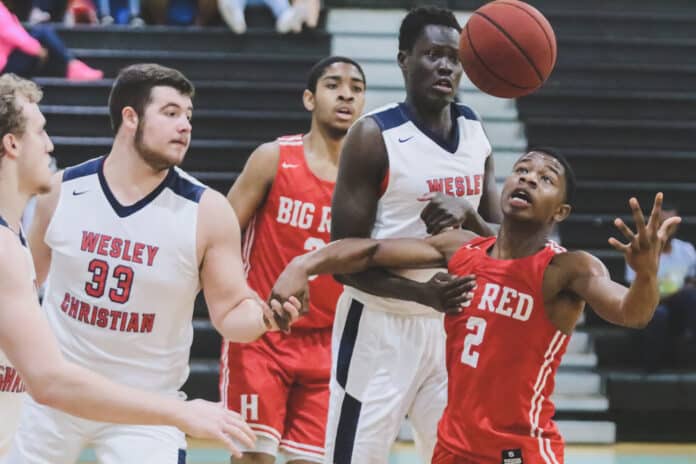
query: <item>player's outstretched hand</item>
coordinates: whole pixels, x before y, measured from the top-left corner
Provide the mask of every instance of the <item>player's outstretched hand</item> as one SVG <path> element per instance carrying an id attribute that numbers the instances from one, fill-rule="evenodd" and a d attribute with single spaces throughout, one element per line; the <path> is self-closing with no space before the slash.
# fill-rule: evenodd
<path id="1" fill-rule="evenodd" d="M 476 287 L 475 275 L 460 276 L 456 276 L 443 272 L 438 272 L 428 281 L 423 284 L 425 289 L 426 294 L 423 303 L 431 307 L 440 312 L 451 314 L 455 314 L 461 312 L 464 304 L 471 300 L 474 297 L 472 292 Z"/>
<path id="2" fill-rule="evenodd" d="M 667 240 L 675 231 L 682 217 L 671 217 L 660 224 L 663 194 L 658 192 L 655 197 L 653 209 L 646 225 L 638 200 L 633 197 L 629 201 L 636 228 L 635 234 L 619 217 L 615 219 L 614 224 L 629 242 L 623 243 L 613 237 L 609 239 L 609 244 L 624 254 L 626 262 L 637 273 L 657 275 L 660 255 Z"/>
<path id="3" fill-rule="evenodd" d="M 214 403 L 198 399 L 181 403 L 182 409 L 178 428 L 187 434 L 196 438 L 217 440 L 223 443 L 229 452 L 236 458 L 242 458 L 242 453 L 238 446 L 242 445 L 252 449 L 256 440 L 254 433 L 246 423 L 240 414 L 225 409 L 222 403 Z"/>
<path id="4" fill-rule="evenodd" d="M 418 198 L 419 201 L 428 202 L 421 214 L 421 219 L 425 222 L 428 234 L 435 235 L 449 227 L 460 227 L 465 224 L 470 215 L 476 212 L 470 202 L 463 198 L 457 198 L 443 194 L 442 192 L 431 192 L 425 194 Z"/>
<path id="5" fill-rule="evenodd" d="M 292 295 L 287 298 L 283 298 L 272 293 L 269 299 L 269 303 L 264 305 L 264 321 L 268 330 L 280 330 L 288 334 L 292 325 L 304 314 L 303 305 L 299 299 Z"/>

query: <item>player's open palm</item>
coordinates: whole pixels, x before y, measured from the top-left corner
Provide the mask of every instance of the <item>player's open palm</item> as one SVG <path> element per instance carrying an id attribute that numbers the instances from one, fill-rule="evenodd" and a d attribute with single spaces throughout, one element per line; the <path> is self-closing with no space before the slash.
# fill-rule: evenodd
<path id="1" fill-rule="evenodd" d="M 637 198 L 631 198 L 629 202 L 636 228 L 635 233 L 619 218 L 615 219 L 614 224 L 629 242 L 623 243 L 613 237 L 609 239 L 609 243 L 617 250 L 623 253 L 627 264 L 638 273 L 648 273 L 656 276 L 658 269 L 660 255 L 667 240 L 675 231 L 681 221 L 681 217 L 671 217 L 661 223 L 660 219 L 663 199 L 663 193 L 656 193 L 653 208 L 648 220 L 647 225 Z"/>
<path id="2" fill-rule="evenodd" d="M 246 423 L 240 414 L 228 410 L 220 403 L 214 403 L 203 400 L 193 400 L 182 403 L 183 411 L 181 422 L 178 427 L 187 434 L 196 438 L 217 440 L 223 443 L 229 452 L 237 458 L 242 458 L 242 454 L 239 448 L 240 444 L 248 448 L 253 448 L 256 439 L 254 433 Z"/>

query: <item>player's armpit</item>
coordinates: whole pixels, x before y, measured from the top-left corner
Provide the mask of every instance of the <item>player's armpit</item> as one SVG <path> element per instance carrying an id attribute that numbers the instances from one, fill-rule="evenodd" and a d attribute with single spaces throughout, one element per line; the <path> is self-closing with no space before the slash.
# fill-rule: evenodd
<path id="1" fill-rule="evenodd" d="M 256 211 L 261 207 L 274 180 L 280 153 L 278 142 L 274 141 L 260 145 L 252 153 L 247 161 L 241 174 L 235 181 L 227 195 L 228 200 L 235 212 L 241 229 L 245 229 Z"/>
<path id="2" fill-rule="evenodd" d="M 49 247 L 45 242 L 45 238 L 46 232 L 57 206 L 61 190 L 63 171 L 54 174 L 52 179 L 50 192 L 46 194 L 38 195 L 35 213 L 28 235 L 29 246 L 32 251 L 32 255 L 38 283 L 42 284 L 46 279 L 50 265 L 51 257 L 51 251 Z"/>
<path id="3" fill-rule="evenodd" d="M 560 279 L 567 281 L 560 290 L 569 290 L 585 301 L 598 315 L 608 322 L 625 327 L 636 328 L 642 328 L 650 321 L 656 307 L 658 298 L 656 281 L 650 282 L 639 279 L 628 288 L 612 280 L 607 269 L 600 260 L 586 252 L 572 252 L 560 255 L 554 259 L 554 267 L 558 266 Z"/>

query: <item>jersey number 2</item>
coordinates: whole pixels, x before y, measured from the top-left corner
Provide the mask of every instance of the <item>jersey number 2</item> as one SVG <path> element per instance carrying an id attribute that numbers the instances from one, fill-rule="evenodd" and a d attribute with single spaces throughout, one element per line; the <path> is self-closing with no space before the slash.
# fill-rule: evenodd
<path id="1" fill-rule="evenodd" d="M 486 320 L 478 317 L 470 317 L 467 321 L 466 328 L 474 331 L 466 335 L 464 342 L 464 348 L 462 353 L 461 362 L 470 366 L 476 368 L 478 363 L 479 353 L 473 349 L 480 345 L 483 340 L 486 327 Z"/>
<path id="2" fill-rule="evenodd" d="M 122 265 L 117 265 L 113 271 L 113 277 L 117 280 L 116 287 L 110 288 L 108 294 L 110 300 L 116 303 L 122 304 L 127 302 L 130 296 L 134 273 L 132 268 Z M 85 286 L 85 290 L 88 295 L 97 298 L 101 298 L 104 294 L 106 290 L 106 282 L 109 272 L 109 264 L 103 260 L 97 259 L 93 259 L 88 266 L 88 271 L 93 274 L 91 282 L 86 282 Z"/>

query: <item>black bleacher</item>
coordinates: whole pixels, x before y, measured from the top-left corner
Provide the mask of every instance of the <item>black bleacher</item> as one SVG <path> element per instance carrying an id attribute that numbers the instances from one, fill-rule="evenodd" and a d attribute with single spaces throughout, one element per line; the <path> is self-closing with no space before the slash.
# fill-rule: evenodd
<path id="1" fill-rule="evenodd" d="M 107 98 L 113 79 L 121 67 L 138 62 L 155 62 L 177 68 L 184 72 L 196 85 L 193 122 L 193 139 L 183 167 L 214 188 L 226 194 L 253 149 L 260 144 L 284 134 L 307 131 L 310 116 L 304 110 L 301 99 L 307 72 L 316 61 L 330 53 L 330 37 L 324 30 L 306 31 L 298 35 L 276 35 L 269 13 L 251 7 L 247 12 L 249 33 L 238 37 L 222 27 L 205 28 L 151 27 L 140 29 L 117 27 L 78 27 L 71 29 L 57 26 L 58 32 L 78 58 L 105 71 L 107 79 L 97 82 L 75 83 L 61 79 L 43 78 L 37 79 L 45 94 L 41 107 L 47 119 L 47 128 L 55 145 L 55 155 L 62 168 L 108 152 L 112 136 L 108 117 Z M 183 389 L 189 396 L 218 400 L 218 360 L 220 355 L 221 339 L 210 323 L 203 298 L 198 296 L 194 313 L 194 336 L 191 354 L 191 374 Z"/>

